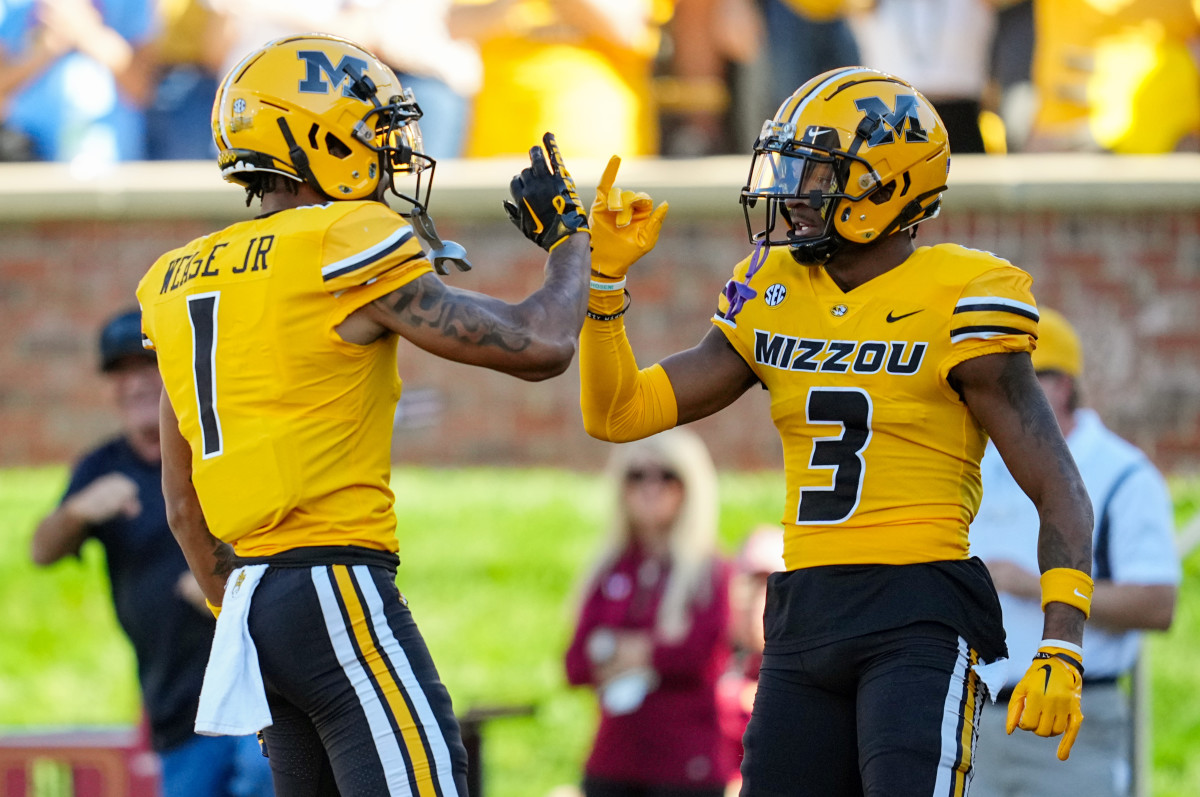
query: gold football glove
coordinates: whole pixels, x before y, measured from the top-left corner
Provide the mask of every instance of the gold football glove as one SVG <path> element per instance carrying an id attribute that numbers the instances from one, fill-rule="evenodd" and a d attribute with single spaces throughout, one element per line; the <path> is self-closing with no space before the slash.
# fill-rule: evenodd
<path id="1" fill-rule="evenodd" d="M 564 165 L 553 134 L 548 132 L 542 138 L 549 158 L 549 167 L 540 147 L 534 146 L 530 151 L 531 165 L 513 178 L 510 185 L 512 201 L 504 200 L 504 207 L 511 221 L 531 240 L 548 251 L 574 232 L 588 231 L 588 221 L 578 197 L 574 180 Z"/>
<path id="2" fill-rule="evenodd" d="M 592 269 L 599 278 L 616 281 L 622 280 L 633 263 L 654 247 L 669 207 L 665 201 L 653 209 L 653 199 L 646 193 L 620 189 L 613 184 L 621 161 L 619 156 L 613 155 L 601 178 L 589 216 L 589 223 L 592 234 Z"/>
<path id="3" fill-rule="evenodd" d="M 1083 667 L 1077 653 L 1059 647 L 1043 645 L 1037 652 L 1030 667 L 1014 689 L 1008 707 L 1005 731 L 1010 734 L 1018 727 L 1044 737 L 1063 735 L 1056 754 L 1060 760 L 1067 760 L 1084 718 L 1081 708 L 1081 699 Z"/>

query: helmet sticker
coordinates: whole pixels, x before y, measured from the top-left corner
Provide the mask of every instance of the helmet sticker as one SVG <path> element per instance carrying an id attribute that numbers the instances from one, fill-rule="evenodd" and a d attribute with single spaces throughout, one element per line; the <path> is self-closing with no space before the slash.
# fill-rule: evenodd
<path id="1" fill-rule="evenodd" d="M 855 100 L 855 107 L 867 116 L 881 119 L 884 124 L 876 125 L 866 144 L 868 148 L 894 142 L 897 135 L 903 134 L 905 142 L 922 143 L 928 141 L 928 135 L 921 123 L 918 113 L 918 101 L 915 95 L 897 95 L 895 110 L 889 109 L 886 103 L 879 97 L 866 97 Z"/>
<path id="2" fill-rule="evenodd" d="M 306 66 L 304 79 L 299 82 L 298 91 L 302 93 L 329 94 L 331 89 L 341 87 L 343 96 L 355 97 L 352 87 L 355 77 L 366 73 L 369 65 L 366 60 L 349 55 L 343 55 L 335 68 L 327 53 L 317 50 L 302 50 L 297 52 L 297 58 L 304 61 Z"/>

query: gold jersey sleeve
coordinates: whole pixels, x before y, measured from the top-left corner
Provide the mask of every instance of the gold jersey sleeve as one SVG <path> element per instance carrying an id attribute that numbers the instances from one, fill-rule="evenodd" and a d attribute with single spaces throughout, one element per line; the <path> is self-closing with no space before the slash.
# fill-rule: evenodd
<path id="1" fill-rule="evenodd" d="M 920 248 L 900 266 L 847 293 L 840 290 L 823 269 L 799 266 L 785 249 L 771 250 L 748 284 L 755 293 L 731 319 L 724 292 L 714 322 L 770 392 L 772 418 L 782 439 L 786 473 L 785 562 L 789 569 L 832 564 L 902 564 L 967 558 L 968 528 L 981 500 L 979 463 L 986 441 L 985 432 L 948 382 L 949 370 L 967 359 L 997 352 L 1030 351 L 1035 345 L 1038 316 L 1028 274 L 993 255 L 950 244 Z M 750 260 L 738 265 L 732 281 L 744 282 Z"/>
<path id="2" fill-rule="evenodd" d="M 364 347 L 344 342 L 334 330 L 353 311 L 432 270 L 406 220 L 379 202 L 339 202 L 298 208 L 234 225 L 161 256 L 140 282 L 137 290 L 147 344 L 156 349 L 165 388 L 192 451 L 193 480 L 210 530 L 244 556 L 268 555 L 297 547 L 349 545 L 396 551 L 394 497 L 389 487 L 392 422 L 401 387 L 396 364 L 397 337 L 390 334 Z"/>

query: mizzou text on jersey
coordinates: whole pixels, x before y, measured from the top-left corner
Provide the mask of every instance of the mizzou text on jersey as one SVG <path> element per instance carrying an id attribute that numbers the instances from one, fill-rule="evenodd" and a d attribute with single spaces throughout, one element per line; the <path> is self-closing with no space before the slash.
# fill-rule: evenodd
<path id="1" fill-rule="evenodd" d="M 787 486 L 785 516 L 785 561 L 788 569 L 829 564 L 902 564 L 966 558 L 968 525 L 980 503 L 979 463 L 987 435 L 947 380 L 951 368 L 967 359 L 991 353 L 1032 350 L 1038 317 L 1027 274 L 993 255 L 950 244 L 920 248 L 901 265 L 844 294 L 821 268 L 798 268 L 786 250 L 773 249 L 750 282 L 767 300 L 747 302 L 732 321 L 723 316 L 729 302 L 723 293 L 714 322 L 771 393 L 772 416 L 783 440 Z M 732 280 L 742 282 L 750 260 L 739 264 Z M 921 492 L 911 490 L 912 478 L 920 478 Z"/>

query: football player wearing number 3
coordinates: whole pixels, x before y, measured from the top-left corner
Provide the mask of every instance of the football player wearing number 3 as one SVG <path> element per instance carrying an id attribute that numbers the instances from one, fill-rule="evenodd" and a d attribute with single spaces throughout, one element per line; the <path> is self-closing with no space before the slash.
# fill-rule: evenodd
<path id="1" fill-rule="evenodd" d="M 620 318 L 630 304 L 624 286 L 628 267 L 654 246 L 666 209 L 644 195 L 613 187 L 619 159 L 610 162 L 592 207 L 592 290 L 580 348 L 583 418 L 590 435 L 615 442 L 634 439 L 720 411 L 758 383 L 768 390 L 786 461 L 785 572 L 771 575 L 765 615 L 765 650 L 757 696 L 745 738 L 743 796 L 962 795 L 969 785 L 976 726 L 993 667 L 1007 655 L 997 596 L 983 562 L 968 555 L 968 526 L 980 502 L 979 462 L 989 435 L 1039 512 L 1044 628 L 1042 645 L 1009 704 L 1008 727 L 1063 737 L 1057 754 L 1066 759 L 1080 724 L 1081 642 L 1091 591 L 1091 504 L 1030 363 L 1039 321 L 1029 275 L 993 255 L 949 244 L 917 248 L 915 226 L 937 215 L 950 161 L 945 128 L 927 99 L 901 79 L 859 67 L 821 74 L 798 89 L 762 127 L 741 199 L 753 248 L 719 296 L 712 329 L 696 346 L 639 370 Z"/>
<path id="2" fill-rule="evenodd" d="M 160 405 L 165 494 L 171 527 L 212 608 L 219 616 L 195 727 L 202 733 L 262 732 L 279 797 L 331 795 L 402 795 L 466 797 L 466 756 L 450 700 L 397 585 L 396 515 L 389 486 L 391 426 L 400 390 L 395 353 L 400 339 L 442 357 L 536 381 L 558 375 L 570 365 L 586 308 L 589 252 L 586 216 L 551 134 L 531 150 L 531 165 L 512 180 L 508 215 L 525 234 L 548 251 L 543 285 L 517 305 L 451 287 L 433 273 L 447 263 L 469 268 L 461 246 L 440 240 L 425 211 L 434 162 L 421 152 L 418 104 L 383 63 L 352 42 L 317 34 L 280 39 L 247 56 L 222 82 L 213 108 L 213 127 L 223 176 L 261 198 L 262 214 L 163 254 L 138 286 L 145 338 L 156 349 L 165 389 Z M 383 203 L 388 188 L 408 205 L 404 216 Z M 392 176 L 417 179 L 415 194 L 402 194 Z"/>

